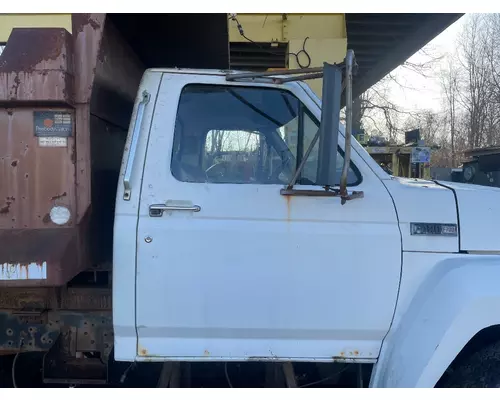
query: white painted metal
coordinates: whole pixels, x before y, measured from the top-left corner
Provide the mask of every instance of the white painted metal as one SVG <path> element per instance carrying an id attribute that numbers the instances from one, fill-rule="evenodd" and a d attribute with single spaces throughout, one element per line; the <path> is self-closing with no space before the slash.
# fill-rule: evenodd
<path id="1" fill-rule="evenodd" d="M 339 198 L 297 197 L 287 199 L 279 194 L 280 185 L 197 184 L 176 181 L 170 173 L 173 132 L 180 90 L 188 83 L 207 83 L 224 85 L 280 87 L 292 91 L 319 120 L 320 101 L 305 83 L 298 82 L 280 86 L 258 83 L 227 83 L 220 71 L 150 70 L 145 74 L 138 93 L 147 90 L 151 95 L 140 134 L 132 177 L 135 186 L 130 201 L 123 201 L 123 185 L 118 185 L 115 225 L 113 303 L 116 360 L 134 361 L 207 360 L 251 360 L 375 362 L 380 354 L 370 385 L 374 387 L 432 387 L 474 333 L 500 321 L 495 311 L 500 307 L 499 270 L 500 256 L 479 254 L 500 252 L 500 244 L 496 230 L 499 223 L 498 189 L 393 178 L 386 174 L 357 142 L 353 140 L 352 160 L 363 176 L 363 182 L 355 189 L 364 191 L 365 197 L 341 206 Z M 409 235 L 410 222 L 456 223 L 460 224 L 460 248 L 476 254 L 459 254 L 459 240 L 455 237 L 417 237 Z M 162 217 L 150 218 L 148 208 L 151 203 L 200 207 L 199 212 L 167 210 Z M 344 148 L 343 126 L 340 126 L 339 145 Z M 127 159 L 128 141 L 123 159 Z"/>
<path id="2" fill-rule="evenodd" d="M 403 241 L 403 251 L 409 251 L 432 252 L 458 252 L 459 248 L 459 242 L 458 237 L 438 236 L 414 236 L 410 235 L 410 224 L 415 222 L 430 223 L 457 224 L 457 212 L 453 192 L 431 181 L 401 178 L 393 178 L 384 182 L 394 200 L 398 215 Z"/>
<path id="3" fill-rule="evenodd" d="M 432 253 L 404 253 L 401 291 L 393 326 L 390 333 L 384 343 L 379 361 L 376 365 L 370 385 L 374 387 L 433 387 L 459 352 L 475 334 L 483 329 L 500 323 L 500 316 L 497 311 L 500 307 L 500 291 L 498 285 L 500 278 L 500 256 L 458 255 Z"/>
<path id="4" fill-rule="evenodd" d="M 47 279 L 47 262 L 31 262 L 26 264 L 20 264 L 4 263 L 0 264 L 0 281 L 23 280 L 43 280 Z"/>
<path id="5" fill-rule="evenodd" d="M 137 235 L 136 313 L 138 340 L 138 359 L 245 360 L 258 359 L 307 360 L 330 361 L 344 358 L 373 359 L 378 356 L 381 343 L 390 326 L 397 296 L 401 264 L 401 240 L 393 203 L 385 187 L 355 151 L 351 159 L 363 175 L 363 182 L 355 189 L 364 191 L 366 197 L 341 206 L 339 198 L 299 197 L 287 198 L 279 195 L 280 185 L 259 185 L 203 184 L 179 182 L 170 173 L 170 162 L 176 110 L 181 89 L 188 83 L 204 83 L 248 86 L 248 83 L 227 83 L 223 76 L 170 73 L 165 72 L 156 104 L 145 163 Z M 201 206 L 201 212 L 169 212 L 160 218 L 149 218 L 148 209 L 151 204 L 161 204 L 168 201 Z M 295 94 L 319 120 L 320 109 L 297 83 L 283 86 Z M 341 133 L 338 144 L 343 147 L 344 138 Z M 274 86 L 267 84 L 255 84 L 251 86 Z M 144 128 L 140 136 L 148 135 Z"/>
<path id="6" fill-rule="evenodd" d="M 131 181 L 138 190 L 132 190 L 130 201 L 123 201 L 124 190 L 123 181 L 130 142 L 131 134 L 134 124 L 130 125 L 129 131 L 121 166 L 120 179 L 117 190 L 114 230 L 113 257 L 113 323 L 115 339 L 114 344 L 115 359 L 119 361 L 133 359 L 137 351 L 137 338 L 135 322 L 135 310 L 136 238 L 139 204 L 140 186 L 142 181 L 143 167 L 146 154 L 147 141 L 153 113 L 154 105 L 161 79 L 161 74 L 149 74 L 147 71 L 139 87 L 131 122 L 136 119 L 137 105 L 142 99 L 142 91 L 147 90 L 151 95 L 151 100 L 144 111 L 144 121 L 142 125 L 142 133 L 139 138 L 136 157 L 131 177 Z M 150 310 L 157 309 L 153 303 Z"/>
<path id="7" fill-rule="evenodd" d="M 466 251 L 471 251 L 500 252 L 500 237 L 499 233 L 500 221 L 500 188 L 468 184 L 464 184 L 449 182 L 439 182 L 443 185 L 451 189 L 455 192 L 457 199 L 460 218 L 460 249 Z"/>

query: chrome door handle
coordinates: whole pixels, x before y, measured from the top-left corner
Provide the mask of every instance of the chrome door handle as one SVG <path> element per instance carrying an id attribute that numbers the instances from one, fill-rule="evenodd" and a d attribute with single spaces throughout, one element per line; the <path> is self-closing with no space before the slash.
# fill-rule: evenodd
<path id="1" fill-rule="evenodd" d="M 201 211 L 201 207 L 197 205 L 191 206 L 172 205 L 160 204 L 154 204 L 149 206 L 149 215 L 152 217 L 160 217 L 162 216 L 164 211 L 186 211 L 197 212 Z"/>

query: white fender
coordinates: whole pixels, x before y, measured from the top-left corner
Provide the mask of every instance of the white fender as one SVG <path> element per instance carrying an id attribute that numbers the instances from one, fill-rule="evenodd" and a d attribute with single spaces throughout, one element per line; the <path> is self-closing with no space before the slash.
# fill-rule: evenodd
<path id="1" fill-rule="evenodd" d="M 371 387 L 434 387 L 447 368 L 458 354 L 475 334 L 485 328 L 500 323 L 500 256 L 487 256 L 460 255 L 438 262 L 417 291 L 406 311 L 391 330 L 383 344 L 379 360 L 375 366 L 370 384 Z"/>

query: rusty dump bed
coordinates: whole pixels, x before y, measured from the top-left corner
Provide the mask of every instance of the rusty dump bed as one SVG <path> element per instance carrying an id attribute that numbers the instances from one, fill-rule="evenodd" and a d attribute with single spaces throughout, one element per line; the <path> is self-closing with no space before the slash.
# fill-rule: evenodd
<path id="1" fill-rule="evenodd" d="M 90 203 L 85 174 L 76 174 L 77 164 L 84 170 L 85 153 L 77 157 L 75 138 L 75 113 L 82 115 L 88 113 L 88 105 L 77 103 L 86 96 L 76 96 L 76 91 L 84 81 L 75 81 L 75 48 L 80 47 L 65 29 L 14 29 L 0 58 L 0 100 L 2 107 L 0 114 L 0 286 L 60 285 L 77 273 L 80 267 L 77 258 L 78 225 Z M 51 222 L 50 211 L 55 205 L 67 207 L 71 213 L 70 220 L 62 227 Z M 78 183 L 82 184 L 78 203 L 76 189 Z M 83 32 L 89 31 L 83 27 L 77 27 Z M 80 122 L 78 128 L 84 128 Z"/>
<path id="2" fill-rule="evenodd" d="M 121 158 L 137 88 L 144 70 L 150 67 L 161 67 L 226 68 L 228 63 L 227 17 L 223 14 L 201 15 L 132 15 L 72 14 L 72 33 L 60 28 L 13 28 L 0 60 L 0 287 L 61 286 L 90 266 L 111 261 L 114 202 Z"/>

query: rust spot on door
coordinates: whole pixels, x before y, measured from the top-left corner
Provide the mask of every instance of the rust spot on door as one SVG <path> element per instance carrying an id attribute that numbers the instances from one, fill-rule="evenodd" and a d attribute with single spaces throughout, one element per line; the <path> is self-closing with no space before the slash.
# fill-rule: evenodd
<path id="1" fill-rule="evenodd" d="M 287 212 L 287 218 L 288 222 L 290 220 L 291 210 L 291 196 L 283 196 L 285 197 Z"/>

